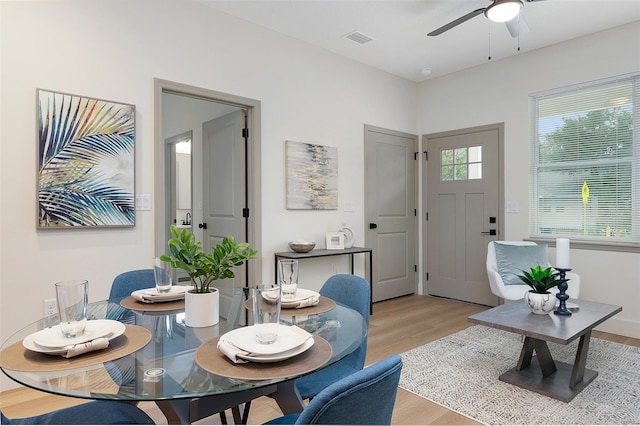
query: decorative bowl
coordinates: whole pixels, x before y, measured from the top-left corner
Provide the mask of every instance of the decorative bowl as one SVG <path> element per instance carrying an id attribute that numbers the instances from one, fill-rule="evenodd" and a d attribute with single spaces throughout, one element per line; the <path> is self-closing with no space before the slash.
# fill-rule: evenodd
<path id="1" fill-rule="evenodd" d="M 305 253 L 310 251 L 316 246 L 315 242 L 299 241 L 294 241 L 289 243 L 289 246 L 293 252 Z"/>

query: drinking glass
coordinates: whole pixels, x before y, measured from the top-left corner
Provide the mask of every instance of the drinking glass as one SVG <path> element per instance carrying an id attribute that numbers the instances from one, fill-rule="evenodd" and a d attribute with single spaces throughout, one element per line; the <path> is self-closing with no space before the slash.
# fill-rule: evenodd
<path id="1" fill-rule="evenodd" d="M 286 299 L 294 297 L 296 293 L 298 284 L 298 260 L 292 259 L 284 259 L 278 261 L 278 277 L 279 283 L 282 289 L 282 297 Z"/>
<path id="2" fill-rule="evenodd" d="M 75 338 L 83 335 L 87 323 L 88 301 L 88 281 L 84 280 L 73 280 L 55 283 L 56 295 L 60 320 L 60 326 L 63 336 L 67 338 Z"/>
<path id="3" fill-rule="evenodd" d="M 174 280 L 173 277 L 174 271 L 170 263 L 162 260 L 158 257 L 154 257 L 154 274 L 156 289 L 158 293 L 168 293 L 171 289 Z"/>
<path id="4" fill-rule="evenodd" d="M 281 303 L 281 287 L 276 284 L 265 284 L 252 287 L 253 316 L 257 342 L 264 344 L 270 344 L 276 341 L 278 334 L 278 326 L 280 317 Z"/>

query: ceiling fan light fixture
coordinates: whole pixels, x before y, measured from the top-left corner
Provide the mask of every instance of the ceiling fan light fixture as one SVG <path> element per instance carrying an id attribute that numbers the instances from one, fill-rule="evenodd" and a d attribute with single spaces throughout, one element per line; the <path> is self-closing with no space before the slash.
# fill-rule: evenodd
<path id="1" fill-rule="evenodd" d="M 487 7 L 484 13 L 489 20 L 500 23 L 509 21 L 516 17 L 520 12 L 523 6 L 522 0 L 497 0 Z"/>

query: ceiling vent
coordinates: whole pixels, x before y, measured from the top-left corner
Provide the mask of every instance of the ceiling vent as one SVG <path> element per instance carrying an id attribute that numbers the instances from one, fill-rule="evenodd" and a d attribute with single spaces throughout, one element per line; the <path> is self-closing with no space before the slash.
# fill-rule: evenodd
<path id="1" fill-rule="evenodd" d="M 366 35 L 356 30 L 344 36 L 346 38 L 360 44 L 365 44 L 375 39 Z"/>

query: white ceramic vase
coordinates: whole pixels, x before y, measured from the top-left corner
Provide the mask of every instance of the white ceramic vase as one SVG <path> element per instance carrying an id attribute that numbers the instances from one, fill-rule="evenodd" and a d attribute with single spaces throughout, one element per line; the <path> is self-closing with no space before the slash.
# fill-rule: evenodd
<path id="1" fill-rule="evenodd" d="M 554 294 L 550 293 L 550 292 L 542 294 L 540 293 L 535 293 L 531 291 L 527 291 L 525 294 L 524 299 L 527 304 L 533 313 L 541 315 L 547 315 L 554 310 L 556 303 L 557 299 Z"/>
<path id="2" fill-rule="evenodd" d="M 189 327 L 208 327 L 218 324 L 219 320 L 219 291 L 214 288 L 210 288 L 210 293 L 195 293 L 189 290 L 185 294 L 185 324 Z"/>

